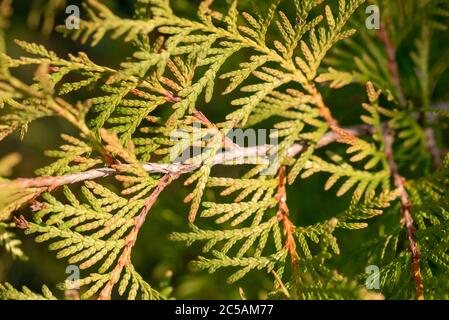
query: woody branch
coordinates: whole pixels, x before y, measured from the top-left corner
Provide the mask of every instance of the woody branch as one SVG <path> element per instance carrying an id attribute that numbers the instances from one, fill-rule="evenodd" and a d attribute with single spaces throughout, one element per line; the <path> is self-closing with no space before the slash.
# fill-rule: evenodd
<path id="1" fill-rule="evenodd" d="M 110 300 L 112 292 L 114 286 L 119 280 L 122 272 L 125 267 L 130 264 L 132 249 L 136 242 L 138 234 L 145 221 L 148 214 L 161 193 L 166 187 L 180 176 L 180 174 L 174 174 L 168 173 L 160 180 L 156 188 L 149 197 L 145 200 L 144 207 L 141 212 L 136 218 L 134 227 L 125 239 L 125 246 L 114 269 L 112 270 L 110 279 L 103 288 L 98 297 L 98 300 Z"/>
<path id="2" fill-rule="evenodd" d="M 388 161 L 390 170 L 394 180 L 394 183 L 399 192 L 402 212 L 402 216 L 401 223 L 406 230 L 407 239 L 409 244 L 409 249 L 412 255 L 412 271 L 418 300 L 424 300 L 423 285 L 420 264 L 420 253 L 415 236 L 416 230 L 413 224 L 413 218 L 411 212 L 412 204 L 406 188 L 406 179 L 400 175 L 397 165 L 394 159 L 393 149 L 394 139 L 394 135 L 387 127 L 384 132 L 385 150 L 385 154 Z"/>
<path id="3" fill-rule="evenodd" d="M 116 166 L 112 165 L 111 167 L 100 168 L 89 170 L 84 172 L 51 177 L 21 178 L 12 181 L 0 183 L 0 188 L 6 187 L 25 188 L 41 188 L 50 191 L 65 185 L 75 184 L 80 182 L 113 176 L 120 173 L 126 165 L 121 165 L 121 171 Z M 212 165 L 241 164 L 256 164 L 268 159 L 266 157 L 270 150 L 276 146 L 270 145 L 262 145 L 258 146 L 245 148 L 235 148 L 218 154 L 213 158 Z M 201 162 L 192 164 L 188 161 L 185 162 L 168 164 L 150 163 L 142 164 L 143 169 L 150 173 L 173 174 L 185 174 L 196 170 L 203 165 Z M 322 148 L 339 140 L 340 136 L 336 132 L 332 131 L 322 137 L 318 143 L 316 148 Z M 368 126 L 363 125 L 344 129 L 355 136 L 362 136 L 370 133 L 372 129 Z M 306 149 L 306 143 L 301 142 L 292 145 L 288 150 L 288 157 L 294 157 Z"/>

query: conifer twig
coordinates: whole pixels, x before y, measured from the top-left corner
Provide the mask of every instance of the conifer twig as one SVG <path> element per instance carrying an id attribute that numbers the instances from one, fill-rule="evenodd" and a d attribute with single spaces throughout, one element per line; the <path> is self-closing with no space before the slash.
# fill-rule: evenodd
<path id="1" fill-rule="evenodd" d="M 208 119 L 203 113 L 198 110 L 194 110 L 193 116 L 209 129 L 218 130 L 217 126 Z M 233 150 L 239 150 L 240 148 L 238 145 L 233 142 L 230 138 L 226 136 L 223 142 L 225 147 L 229 148 Z"/>
<path id="2" fill-rule="evenodd" d="M 392 78 L 393 84 L 397 90 L 399 102 L 401 106 L 405 106 L 406 102 L 406 99 L 403 91 L 399 74 L 399 69 L 396 57 L 397 49 L 391 41 L 390 37 L 386 28 L 384 24 L 381 24 L 379 31 L 379 37 L 383 44 L 387 53 L 388 63 L 388 67 L 390 74 Z"/>
<path id="3" fill-rule="evenodd" d="M 84 121 L 78 118 L 64 107 L 70 106 L 70 108 L 74 108 L 70 104 L 61 98 L 54 99 L 53 97 L 47 96 L 42 92 L 37 90 L 33 87 L 27 85 L 18 79 L 9 75 L 8 82 L 17 89 L 22 91 L 33 97 L 40 99 L 43 103 L 47 104 L 50 109 L 56 114 L 60 116 L 76 127 L 84 134 L 89 137 L 93 136 L 91 132 L 87 126 Z"/>
<path id="4" fill-rule="evenodd" d="M 441 168 L 442 164 L 442 155 L 441 151 L 438 147 L 436 140 L 434 128 L 428 127 L 426 129 L 425 127 L 426 144 L 432 158 L 435 169 L 437 169 Z"/>
<path id="5" fill-rule="evenodd" d="M 411 212 L 412 204 L 410 200 L 409 195 L 406 189 L 406 179 L 400 175 L 397 165 L 394 159 L 393 151 L 394 137 L 389 128 L 385 128 L 384 132 L 385 150 L 385 154 L 388 161 L 391 173 L 393 175 L 394 183 L 399 192 L 402 211 L 402 216 L 401 223 L 406 230 L 409 246 L 412 256 L 412 271 L 418 300 L 424 300 L 423 288 L 423 284 L 420 265 L 420 252 L 417 244 L 415 235 L 416 233 L 416 229 L 413 224 L 413 218 Z"/>
<path id="6" fill-rule="evenodd" d="M 25 188 L 44 188 L 42 192 L 53 190 L 64 185 L 70 185 L 85 181 L 103 178 L 115 175 L 121 172 L 113 166 L 101 168 L 93 169 L 84 172 L 64 175 L 60 176 L 47 176 L 32 178 L 21 178 L 11 181 L 0 183 L 0 188 L 6 187 Z M 269 145 L 258 146 L 245 148 L 235 148 L 232 150 L 217 154 L 212 161 L 213 165 L 225 164 L 230 162 L 237 163 L 248 163 L 250 158 L 260 159 L 266 156 L 273 146 Z M 193 171 L 201 167 L 202 163 L 194 164 L 187 162 L 185 163 L 159 164 L 157 163 L 146 163 L 142 165 L 143 169 L 151 173 L 174 174 L 185 174 Z M 337 141 L 341 138 L 336 132 L 332 131 L 322 137 L 317 146 L 318 149 L 326 146 Z M 368 126 L 362 125 L 343 129 L 355 136 L 362 136 L 370 133 L 372 129 Z M 289 147 L 288 154 L 289 157 L 294 157 L 305 150 L 305 145 L 301 141 Z"/>
<path id="7" fill-rule="evenodd" d="M 333 116 L 329 108 L 324 102 L 323 98 L 321 94 L 317 89 L 315 85 L 311 85 L 306 88 L 312 97 L 314 101 L 316 106 L 318 107 L 320 114 L 331 128 L 339 126 L 338 122 Z"/>
<path id="8" fill-rule="evenodd" d="M 282 280 L 279 276 L 275 271 L 272 271 L 272 273 L 279 287 L 286 298 L 287 299 L 291 299 L 290 293 L 288 291 L 285 285 Z"/>
<path id="9" fill-rule="evenodd" d="M 300 280 L 298 260 L 296 249 L 296 244 L 294 235 L 296 227 L 295 226 L 289 217 L 289 209 L 287 203 L 287 197 L 286 186 L 287 180 L 286 167 L 282 166 L 279 171 L 278 176 L 278 190 L 276 195 L 276 199 L 278 202 L 278 207 L 277 218 L 280 223 L 281 221 L 286 239 L 285 242 L 285 248 L 289 251 L 292 266 L 296 283 L 299 284 Z"/>
<path id="10" fill-rule="evenodd" d="M 159 182 L 157 187 L 145 201 L 144 207 L 135 220 L 135 224 L 133 229 L 125 239 L 125 247 L 120 256 L 116 266 L 112 271 L 110 279 L 103 288 L 98 297 L 98 300 L 110 300 L 113 287 L 119 281 L 122 271 L 131 261 L 131 253 L 137 239 L 138 234 L 145 221 L 146 218 L 149 212 L 161 193 L 170 183 L 179 178 L 180 174 L 172 174 L 168 173 Z"/>
<path id="11" fill-rule="evenodd" d="M 441 103 L 437 103 L 431 106 L 429 110 L 430 112 L 424 115 L 424 122 L 426 123 L 425 132 L 426 142 L 427 148 L 431 155 L 435 169 L 440 169 L 443 163 L 442 159 L 443 159 L 444 150 L 441 150 L 438 145 L 433 125 L 437 122 L 438 118 L 438 114 L 434 110 L 445 111 L 445 112 L 449 110 L 449 105 L 443 102 Z"/>

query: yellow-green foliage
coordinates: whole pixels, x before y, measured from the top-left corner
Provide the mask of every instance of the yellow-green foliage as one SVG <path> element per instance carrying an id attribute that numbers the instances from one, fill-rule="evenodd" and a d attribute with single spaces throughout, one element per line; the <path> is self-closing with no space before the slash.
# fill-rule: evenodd
<path id="1" fill-rule="evenodd" d="M 174 231 L 168 238 L 190 245 L 198 242 L 203 245 L 203 255 L 191 264 L 197 269 L 215 272 L 220 269 L 233 270 L 227 281 L 234 283 L 256 270 L 274 277 L 270 297 L 300 299 L 353 299 L 382 297 L 364 289 L 364 268 L 372 263 L 381 267 L 382 294 L 388 297 L 411 299 L 416 297 L 412 278 L 411 259 L 401 223 L 400 191 L 394 183 L 395 172 L 387 151 L 386 129 L 393 130 L 395 157 L 399 170 L 418 173 L 419 179 L 411 180 L 406 189 L 412 201 L 426 298 L 447 298 L 448 292 L 439 287 L 439 278 L 449 266 L 447 225 L 449 216 L 449 196 L 447 192 L 449 159 L 438 172 L 428 151 L 426 115 L 431 113 L 431 99 L 442 67 L 433 72 L 429 56 L 431 41 L 429 34 L 446 26 L 439 18 L 447 14 L 443 1 L 378 1 L 393 23 L 388 25 L 392 43 L 398 47 L 416 28 L 421 31 L 410 58 L 418 76 L 412 80 L 420 85 L 420 105 L 412 104 L 413 98 L 396 85 L 385 50 L 376 35 L 365 30 L 357 12 L 365 0 L 284 0 L 296 8 L 294 13 L 281 11 L 282 0 L 271 0 L 265 12 L 239 12 L 239 0 L 228 0 L 226 10 L 217 9 L 213 0 L 202 0 L 196 20 L 184 18 L 173 11 L 168 0 L 137 0 L 135 19 L 125 19 L 118 16 L 99 0 L 87 0 L 80 30 L 67 30 L 63 25 L 56 28 L 69 38 L 96 46 L 106 37 L 132 44 L 135 53 L 116 68 L 99 65 L 82 52 L 63 57 L 39 44 L 15 40 L 24 53 L 19 59 L 3 53 L 0 57 L 0 141 L 17 130 L 23 137 L 30 122 L 43 117 L 61 117 L 79 131 L 75 135 L 62 134 L 61 147 L 44 153 L 53 160 L 35 173 L 54 182 L 45 186 L 45 181 L 0 180 L 0 218 L 0 243 L 14 256 L 24 256 L 9 229 L 16 224 L 39 242 L 46 242 L 58 258 L 85 271 L 79 283 L 82 299 L 101 297 L 111 283 L 115 293 L 130 299 L 170 299 L 170 290 L 157 291 L 140 276 L 127 253 L 136 240 L 142 218 L 168 183 L 186 174 L 185 186 L 190 190 L 185 200 L 191 207 L 186 215 L 192 229 L 188 232 Z M 287 182 L 295 185 L 312 176 L 322 180 L 323 188 L 339 196 L 349 195 L 347 209 L 329 213 L 326 220 L 288 230 L 285 213 L 280 212 L 283 167 L 288 167 Z M 239 177 L 220 176 L 213 170 L 216 165 L 239 166 L 243 163 L 216 162 L 222 151 L 239 152 L 240 148 L 223 139 L 231 130 L 260 126 L 275 128 L 279 144 L 258 155 L 265 161 L 270 154 L 278 154 L 276 163 L 258 162 L 248 156 L 245 174 Z M 356 133 L 339 125 L 324 102 L 325 88 L 340 88 L 354 82 L 362 84 L 367 93 L 366 102 L 360 107 L 362 131 Z M 352 279 L 342 276 L 331 264 L 341 252 L 339 234 L 367 228 L 373 240 L 359 245 L 360 275 Z M 227 95 L 236 94 L 221 122 L 213 124 L 204 116 L 218 94 Z M 20 292 L 7 284 L 0 286 L 0 297 L 8 299 L 54 299 L 47 286 L 39 296 L 25 288 Z M 193 148 L 201 148 L 201 158 L 194 157 L 182 163 L 170 163 L 170 156 Z M 32 84 L 28 84 L 12 74 L 22 66 L 36 69 Z M 11 225 L 11 213 L 28 206 L 32 199 L 32 214 L 27 211 Z M 0 162 L 0 175 L 9 175 L 15 157 Z M 212 202 L 203 200 L 206 191 L 223 190 Z M 113 175 L 120 192 L 113 192 L 104 178 Z M 432 129 L 440 129 L 445 117 L 435 117 Z M 45 33 L 52 24 L 52 15 L 47 13 L 44 24 Z M 6 28 L 7 11 L 1 11 L 0 28 Z M 405 31 L 410 12 L 419 16 Z M 181 132 L 185 132 L 191 139 L 172 141 Z M 408 3 L 402 11 L 393 3 Z M 54 1 L 49 6 L 59 7 L 62 2 Z M 235 64 L 235 57 L 243 57 L 244 61 Z M 5 51 L 0 33 L 0 50 Z M 289 212 L 294 222 L 297 212 Z M 262 174 L 270 167 L 271 175 Z M 59 176 L 65 183 L 55 183 Z M 336 141 L 337 148 L 328 145 Z"/>

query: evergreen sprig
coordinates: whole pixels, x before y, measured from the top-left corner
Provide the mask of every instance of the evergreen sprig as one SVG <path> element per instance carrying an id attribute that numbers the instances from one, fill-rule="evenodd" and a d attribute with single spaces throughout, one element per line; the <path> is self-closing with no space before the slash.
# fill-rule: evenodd
<path id="1" fill-rule="evenodd" d="M 64 58 L 40 44 L 15 41 L 27 55 L 16 59 L 5 53 L 4 33 L 0 32 L 0 141 L 17 131 L 23 138 L 30 123 L 44 117 L 61 117 L 79 132 L 62 135 L 63 144 L 45 154 L 53 160 L 36 172 L 37 178 L 8 180 L 0 177 L 0 221 L 0 239 L 0 243 L 15 257 L 25 257 L 10 230 L 14 225 L 39 242 L 47 242 L 58 258 L 78 267 L 84 272 L 76 287 L 82 299 L 124 297 L 131 299 L 169 299 L 171 291 L 166 284 L 157 290 L 143 279 L 132 263 L 132 251 L 151 209 L 165 189 L 181 177 L 186 176 L 189 231 L 174 230 L 169 239 L 191 245 L 201 242 L 204 254 L 191 263 L 198 270 L 232 270 L 227 282 L 234 283 L 256 269 L 270 275 L 274 283 L 269 297 L 293 299 L 447 298 L 447 289 L 439 287 L 449 266 L 447 224 L 449 216 L 448 186 L 449 158 L 440 150 L 448 143 L 435 138 L 443 135 L 444 113 L 432 107 L 432 97 L 439 79 L 449 64 L 431 59 L 432 34 L 444 30 L 448 1 L 378 1 L 383 11 L 380 31 L 365 31 L 358 10 L 365 0 L 285 0 L 295 7 L 294 15 L 281 10 L 281 0 L 271 0 L 265 12 L 240 12 L 238 0 L 229 0 L 225 10 L 216 9 L 213 0 L 202 0 L 195 20 L 179 16 L 171 8 L 168 0 L 136 0 L 135 18 L 121 18 L 99 0 L 84 1 L 85 15 L 78 30 L 57 27 L 64 35 L 94 46 L 107 38 L 131 44 L 135 52 L 116 68 L 99 65 L 82 52 Z M 299 226 L 297 215 L 313 216 L 313 212 L 294 212 L 288 205 L 288 186 L 316 175 L 325 190 L 351 199 L 346 209 L 326 214 L 326 219 Z M 351 83 L 361 83 L 368 94 L 358 126 L 343 127 L 326 101 L 325 87 L 335 90 Z M 341 232 L 355 232 L 364 229 L 375 237 L 359 245 L 353 274 L 335 270 L 336 257 L 345 253 L 339 240 Z M 238 145 L 229 136 L 239 130 L 269 125 L 279 144 L 254 146 Z M 230 111 L 213 124 L 200 109 L 217 99 L 217 94 L 232 95 Z M 45 285 L 41 296 L 24 287 L 20 292 L 8 284 L 0 285 L 1 299 L 51 299 L 56 298 Z M 416 73 L 410 77 L 403 75 L 396 50 L 418 31 L 417 36 L 408 55 Z M 381 295 L 363 289 L 366 265 L 380 265 Z M 245 164 L 247 172 L 236 177 L 214 171 L 216 166 L 239 168 Z M 14 73 L 23 66 L 36 69 L 31 84 L 21 80 Z M 11 1 L 1 1 L 0 30 L 6 29 Z M 13 156 L 0 163 L 0 176 L 8 176 L 17 159 Z M 205 201 L 207 193 L 221 187 L 221 198 Z M 11 215 L 25 207 L 34 211 L 32 215 Z M 70 283 L 63 282 L 59 289 L 72 290 Z"/>

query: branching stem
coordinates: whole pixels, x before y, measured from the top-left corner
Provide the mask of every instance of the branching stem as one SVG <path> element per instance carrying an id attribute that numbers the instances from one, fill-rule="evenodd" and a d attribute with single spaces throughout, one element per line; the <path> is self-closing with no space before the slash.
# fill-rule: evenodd
<path id="1" fill-rule="evenodd" d="M 411 212 L 412 205 L 406 187 L 406 179 L 400 175 L 397 165 L 394 159 L 393 151 L 394 137 L 391 131 L 387 128 L 384 132 L 385 150 L 385 154 L 388 161 L 391 173 L 393 175 L 394 183 L 399 192 L 402 211 L 402 216 L 401 223 L 404 227 L 406 229 L 407 239 L 409 243 L 409 249 L 412 255 L 412 271 L 418 300 L 424 300 L 423 288 L 423 284 L 420 265 L 420 253 L 415 236 L 416 230 L 413 224 L 413 218 Z"/>
<path id="2" fill-rule="evenodd" d="M 277 215 L 278 221 L 282 223 L 283 228 L 286 239 L 285 242 L 285 247 L 289 253 L 296 283 L 299 284 L 300 282 L 300 276 L 299 271 L 298 258 L 296 250 L 296 244 L 294 235 L 296 227 L 290 219 L 289 216 L 289 209 L 287 203 L 287 194 L 286 190 L 287 176 L 287 170 L 285 166 L 282 166 L 279 171 L 278 176 L 278 189 L 277 193 L 276 198 L 278 202 L 278 210 Z"/>
<path id="3" fill-rule="evenodd" d="M 406 99 L 403 91 L 399 74 L 399 69 L 396 57 L 397 50 L 395 46 L 391 41 L 390 37 L 386 28 L 385 25 L 381 24 L 379 32 L 379 37 L 383 44 L 385 48 L 387 54 L 388 62 L 388 67 L 391 77 L 394 86 L 397 91 L 400 106 L 405 106 L 406 102 Z"/>
<path id="4" fill-rule="evenodd" d="M 315 85 L 311 85 L 306 88 L 306 89 L 312 97 L 316 106 L 317 106 L 321 116 L 322 117 L 324 118 L 330 128 L 337 127 L 339 126 L 338 122 L 333 116 L 329 108 L 324 102 L 323 98 L 321 94 L 317 89 Z"/>
<path id="5" fill-rule="evenodd" d="M 45 188 L 42 192 L 53 190 L 64 185 L 70 185 L 85 181 L 94 180 L 119 174 L 121 171 L 113 167 L 98 168 L 83 172 L 52 177 L 21 178 L 11 181 L 0 183 L 0 188 L 6 187 L 25 188 Z M 268 153 L 273 146 L 267 145 L 245 148 L 235 148 L 232 150 L 217 154 L 212 161 L 212 165 L 224 165 L 230 162 L 234 164 L 240 163 L 244 163 L 248 164 L 252 162 L 256 163 L 261 161 Z M 201 167 L 202 163 L 193 164 L 188 162 L 182 163 L 165 164 L 151 163 L 142 164 L 145 171 L 152 173 L 173 174 L 185 174 L 193 171 Z M 317 148 L 322 148 L 337 141 L 340 137 L 337 133 L 331 131 L 324 136 L 317 145 Z M 362 125 L 344 129 L 355 136 L 362 136 L 370 133 L 371 129 L 369 126 Z M 306 147 L 304 143 L 299 142 L 291 146 L 288 151 L 288 157 L 294 157 L 304 151 Z"/>
<path id="6" fill-rule="evenodd" d="M 145 221 L 148 214 L 154 204 L 161 193 L 170 183 L 179 178 L 180 174 L 166 174 L 159 182 L 157 187 L 147 199 L 141 212 L 136 218 L 134 227 L 125 239 L 125 247 L 120 256 L 116 266 L 112 271 L 110 280 L 106 284 L 98 296 L 98 300 L 110 300 L 112 291 L 115 284 L 119 281 L 121 273 L 126 266 L 130 264 L 132 249 L 136 242 L 138 234 Z"/>

